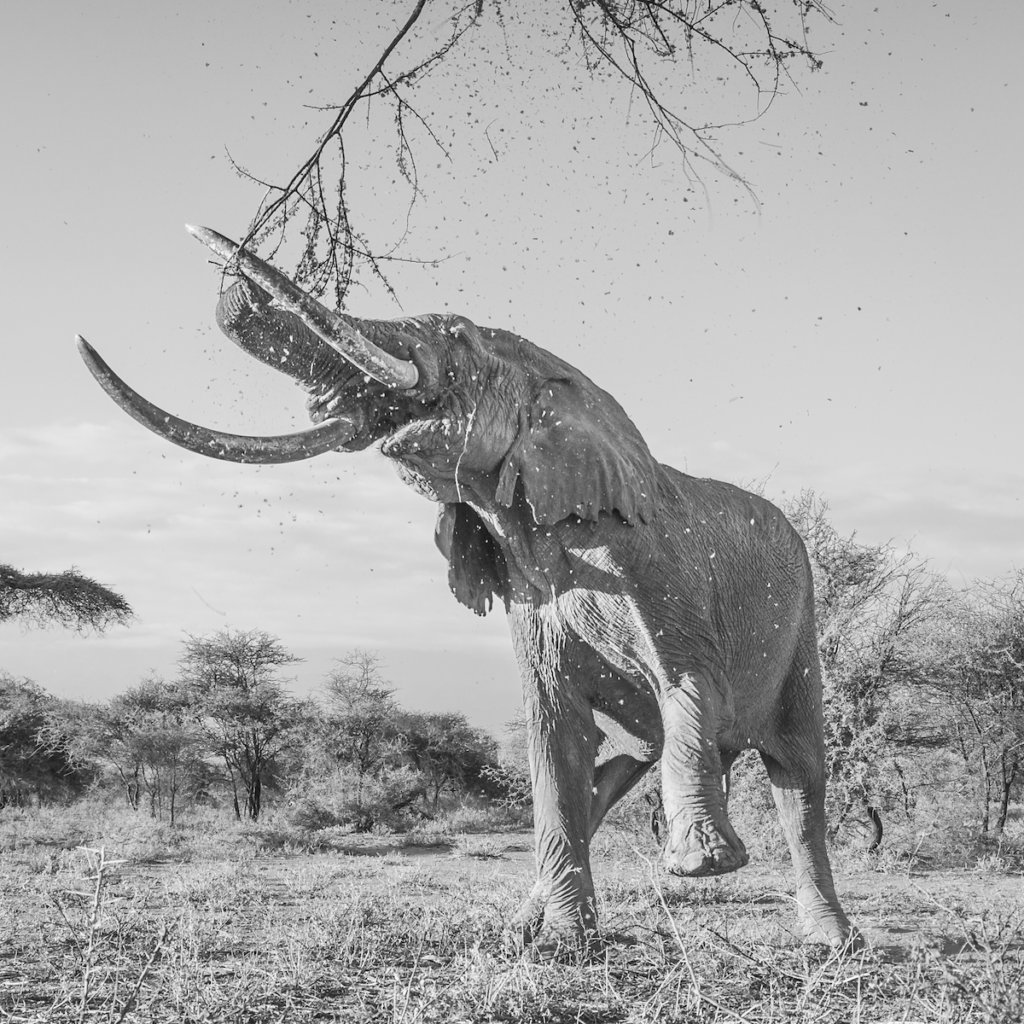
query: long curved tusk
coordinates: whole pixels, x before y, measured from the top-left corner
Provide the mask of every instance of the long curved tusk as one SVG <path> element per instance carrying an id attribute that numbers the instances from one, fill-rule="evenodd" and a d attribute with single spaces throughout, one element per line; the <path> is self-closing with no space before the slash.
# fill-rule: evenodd
<path id="1" fill-rule="evenodd" d="M 357 431 L 355 423 L 345 418 L 329 419 L 311 428 L 291 434 L 271 436 L 250 436 L 229 434 L 196 425 L 165 412 L 141 396 L 115 374 L 89 343 L 79 335 L 76 339 L 78 349 L 87 367 L 106 393 L 127 413 L 156 434 L 186 449 L 212 458 L 239 463 L 274 464 L 305 460 L 334 449 L 352 439 Z"/>
<path id="2" fill-rule="evenodd" d="M 232 240 L 208 228 L 186 224 L 186 229 L 196 238 L 225 260 L 235 262 L 245 274 L 271 294 L 283 308 L 299 316 L 308 327 L 343 357 L 362 371 L 390 388 L 404 390 L 414 387 L 419 379 L 419 371 L 413 362 L 395 357 L 367 339 L 343 317 L 331 311 L 307 294 L 284 274 L 245 250 Z"/>

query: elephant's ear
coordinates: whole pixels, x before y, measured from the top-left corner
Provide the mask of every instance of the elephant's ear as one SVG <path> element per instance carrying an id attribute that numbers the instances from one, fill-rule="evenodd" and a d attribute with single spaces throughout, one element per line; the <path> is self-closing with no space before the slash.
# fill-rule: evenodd
<path id="1" fill-rule="evenodd" d="M 530 406 L 521 410 L 519 433 L 502 466 L 495 498 L 506 507 L 512 504 L 517 479 L 522 481 L 526 498 L 539 525 L 551 525 L 573 514 L 583 519 L 597 521 L 600 512 L 616 512 L 629 524 L 650 520 L 655 509 L 657 465 L 637 428 L 611 396 L 585 378 L 549 380 L 543 383 Z"/>
<path id="2" fill-rule="evenodd" d="M 482 617 L 491 609 L 494 595 L 503 600 L 508 590 L 508 574 L 503 554 L 475 511 L 463 503 L 451 503 L 442 505 L 435 530 L 435 544 L 449 561 L 448 579 L 450 588 L 459 601 Z"/>

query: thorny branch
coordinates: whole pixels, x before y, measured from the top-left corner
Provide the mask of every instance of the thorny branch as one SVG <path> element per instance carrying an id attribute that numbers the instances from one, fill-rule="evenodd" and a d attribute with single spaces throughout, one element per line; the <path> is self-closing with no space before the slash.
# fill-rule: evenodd
<path id="1" fill-rule="evenodd" d="M 655 83 L 650 72 L 660 64 L 693 63 L 696 43 L 724 55 L 753 85 L 759 96 L 758 112 L 738 125 L 762 115 L 770 106 L 793 60 L 805 60 L 813 70 L 822 65 L 807 43 L 807 18 L 813 14 L 830 21 L 832 16 L 821 0 L 778 0 L 770 7 L 761 0 L 562 0 L 570 19 L 569 37 L 578 47 L 591 74 L 607 66 L 644 99 L 654 130 L 653 150 L 664 137 L 682 154 L 684 171 L 690 175 L 694 158 L 705 160 L 730 179 L 746 184 L 716 150 L 711 133 L 725 125 L 689 121 L 674 109 L 678 94 L 669 97 L 664 86 Z M 378 99 L 393 105 L 397 166 L 411 189 L 410 211 L 420 191 L 418 170 L 407 129 L 409 121 L 418 122 L 446 159 L 451 159 L 442 141 L 412 104 L 408 93 L 434 68 L 449 59 L 468 33 L 479 25 L 488 5 L 504 28 L 503 0 L 458 0 L 449 17 L 451 29 L 445 42 L 417 64 L 396 75 L 384 68 L 415 27 L 429 4 L 436 6 L 453 0 L 415 0 L 413 11 L 382 50 L 367 75 L 340 106 L 318 108 L 336 113 L 312 151 L 284 185 L 264 181 L 232 161 L 239 173 L 267 189 L 242 244 L 252 251 L 276 235 L 274 250 L 283 242 L 289 224 L 304 215 L 303 248 L 294 276 L 314 296 L 332 290 L 338 307 L 342 308 L 357 266 L 364 266 L 394 295 L 383 268 L 391 260 L 413 261 L 395 255 L 406 235 L 386 251 L 377 251 L 354 224 L 347 189 L 348 154 L 343 134 L 354 112 Z M 775 32 L 773 17 L 784 9 L 797 14 L 799 40 Z M 324 165 L 330 155 L 337 169 Z"/>
<path id="2" fill-rule="evenodd" d="M 568 0 L 588 66 L 593 70 L 605 62 L 642 96 L 658 133 L 667 137 L 683 156 L 687 168 L 693 156 L 709 160 L 718 171 L 742 183 L 742 177 L 727 165 L 706 134 L 724 124 L 695 125 L 672 110 L 644 71 L 643 48 L 648 50 L 657 58 L 675 63 L 680 53 L 673 34 L 681 32 L 688 61 L 692 66 L 695 39 L 722 53 L 741 70 L 758 92 L 769 97 L 754 117 L 733 124 L 746 123 L 763 115 L 773 102 L 790 61 L 803 57 L 815 71 L 822 63 L 806 44 L 806 17 L 812 11 L 830 20 L 829 12 L 819 0 L 795 0 L 804 41 L 800 42 L 775 34 L 766 7 L 757 0 Z M 746 16 L 752 22 L 762 45 L 753 49 L 742 49 L 732 42 L 734 32 L 718 32 L 713 22 L 723 12 Z M 764 83 L 757 65 L 766 65 L 770 77 Z"/>
<path id="3" fill-rule="evenodd" d="M 82 632 L 92 629 L 101 632 L 114 624 L 127 625 L 133 615 L 131 607 L 123 597 L 73 568 L 57 573 L 25 573 L 7 564 L 0 564 L 0 623 L 17 618 L 28 624 L 46 625 L 52 623 Z"/>
<path id="4" fill-rule="evenodd" d="M 443 61 L 482 14 L 482 0 L 477 0 L 452 14 L 452 31 L 446 42 L 421 62 L 391 79 L 384 71 L 385 63 L 419 19 L 429 0 L 417 0 L 414 11 L 381 53 L 370 72 L 337 110 L 334 120 L 312 152 L 283 187 L 261 181 L 235 163 L 237 171 L 268 189 L 241 245 L 252 250 L 276 231 L 281 240 L 289 221 L 305 208 L 304 246 L 295 277 L 314 295 L 322 295 L 333 282 L 336 301 L 340 309 L 351 282 L 356 260 L 363 260 L 391 293 L 381 265 L 395 256 L 373 252 L 353 225 L 346 197 L 346 154 L 343 131 L 356 107 L 378 97 L 392 100 L 396 106 L 395 121 L 399 154 L 399 169 L 412 187 L 414 199 L 419 191 L 417 172 L 403 118 L 410 114 L 425 126 L 434 142 L 444 151 L 442 144 L 400 91 L 436 64 Z M 330 188 L 325 183 L 323 160 L 331 143 L 335 141 L 340 164 L 333 210 L 329 201 Z M 326 244 L 322 255 L 317 251 L 322 238 Z"/>

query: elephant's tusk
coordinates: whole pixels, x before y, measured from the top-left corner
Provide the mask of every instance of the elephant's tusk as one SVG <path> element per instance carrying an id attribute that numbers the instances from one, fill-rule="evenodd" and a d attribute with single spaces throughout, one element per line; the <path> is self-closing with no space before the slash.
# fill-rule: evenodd
<path id="1" fill-rule="evenodd" d="M 186 224 L 186 229 L 196 238 L 225 260 L 235 263 L 245 274 L 271 294 L 282 307 L 298 316 L 306 325 L 344 358 L 364 372 L 389 388 L 407 390 L 415 386 L 419 378 L 419 371 L 413 362 L 395 357 L 364 337 L 347 318 L 328 309 L 307 294 L 283 273 L 242 248 L 236 242 L 208 228 Z"/>
<path id="2" fill-rule="evenodd" d="M 332 418 L 308 429 L 287 435 L 265 436 L 234 435 L 199 426 L 165 412 L 141 396 L 115 374 L 87 341 L 80 336 L 75 336 L 78 349 L 89 370 L 108 395 L 127 413 L 150 430 L 173 443 L 189 450 L 212 458 L 241 463 L 274 464 L 305 460 L 334 449 L 352 439 L 357 431 L 356 424 L 349 418 Z"/>

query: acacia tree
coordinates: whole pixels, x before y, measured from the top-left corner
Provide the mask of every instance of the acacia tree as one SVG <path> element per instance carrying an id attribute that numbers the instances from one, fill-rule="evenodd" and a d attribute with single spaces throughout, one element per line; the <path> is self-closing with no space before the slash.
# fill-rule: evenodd
<path id="1" fill-rule="evenodd" d="M 375 653 L 357 649 L 336 661 L 336 666 L 327 676 L 323 685 L 327 708 L 323 721 L 322 741 L 332 760 L 351 769 L 356 779 L 355 805 L 361 808 L 366 781 L 390 762 L 395 761 L 401 750 L 401 738 L 398 726 L 399 709 L 393 695 L 395 691 L 382 676 L 382 659 Z"/>
<path id="2" fill-rule="evenodd" d="M 90 777 L 89 771 L 83 766 L 76 764 L 71 754 L 66 735 L 56 734 L 50 743 L 48 723 L 56 702 L 43 689 L 27 679 L 20 679 L 0 670 L 0 808 L 10 805 L 20 806 L 33 798 L 40 801 L 66 798 L 81 790 Z"/>
<path id="3" fill-rule="evenodd" d="M 504 726 L 503 739 L 498 743 L 495 762 L 485 767 L 481 773 L 499 792 L 501 802 L 511 809 L 522 810 L 532 802 L 532 784 L 528 753 L 527 730 L 525 713 L 521 707 Z"/>
<path id="4" fill-rule="evenodd" d="M 104 709 L 114 748 L 122 748 L 125 761 L 140 766 L 137 776 L 148 798 L 151 817 L 162 817 L 165 808 L 173 826 L 181 797 L 195 796 L 210 775 L 204 758 L 207 742 L 190 699 L 189 691 L 179 683 L 151 677 L 112 699 Z"/>
<path id="5" fill-rule="evenodd" d="M 1024 786 L 1024 569 L 1004 580 L 976 582 L 959 600 L 953 608 L 939 641 L 944 655 L 931 682 L 943 708 L 954 748 L 963 763 L 965 778 L 975 783 L 980 805 L 980 830 L 982 837 L 1002 836 L 1013 796 Z"/>
<path id="6" fill-rule="evenodd" d="M 52 749 L 59 743 L 65 744 L 75 765 L 95 770 L 99 775 L 117 779 L 132 810 L 139 810 L 145 796 L 151 817 L 162 817 L 166 811 L 173 826 L 182 796 L 194 796 L 208 779 L 209 771 L 205 761 L 206 743 L 187 691 L 179 684 L 153 676 L 102 704 L 77 701 L 59 701 L 50 709 L 43 735 L 46 746 Z"/>
<path id="7" fill-rule="evenodd" d="M 310 714 L 307 705 L 287 694 L 276 670 L 282 666 L 303 661 L 285 649 L 279 639 L 261 630 L 237 631 L 226 629 L 204 637 L 189 636 L 184 642 L 185 653 L 179 661 L 182 683 L 202 724 L 212 751 L 223 761 L 232 790 L 236 818 L 241 819 L 243 802 L 246 816 L 255 822 L 260 815 L 264 785 L 272 779 L 277 758 L 300 742 L 302 729 Z"/>
<path id="8" fill-rule="evenodd" d="M 59 573 L 25 573 L 7 564 L 0 564 L 0 623 L 16 618 L 26 623 L 42 626 L 52 623 L 82 632 L 92 629 L 100 632 L 115 624 L 127 625 L 132 615 L 132 609 L 125 599 L 113 591 L 82 574 L 74 567 Z"/>
<path id="9" fill-rule="evenodd" d="M 930 726 L 920 700 L 921 687 L 932 668 L 930 639 L 948 600 L 948 587 L 930 571 L 926 562 L 911 552 L 900 553 L 889 544 L 870 545 L 840 534 L 828 518 L 828 504 L 811 491 L 804 491 L 783 509 L 804 540 L 814 575 L 816 625 L 823 676 L 827 763 L 830 780 L 830 799 L 834 801 L 833 828 L 837 831 L 856 808 L 862 809 L 872 825 L 871 849 L 878 848 L 883 834 L 881 811 L 899 801 L 909 813 L 914 789 L 907 781 L 908 752 L 940 744 Z"/>
<path id="10" fill-rule="evenodd" d="M 41 735 L 47 749 L 54 749 L 59 744 L 65 744 L 73 763 L 79 770 L 93 770 L 99 777 L 117 778 L 128 805 L 133 811 L 138 809 L 141 795 L 144 790 L 144 763 L 141 751 L 132 743 L 130 730 L 124 720 L 106 705 L 74 700 L 55 701 L 48 711 L 46 723 Z"/>
<path id="11" fill-rule="evenodd" d="M 770 106 L 782 83 L 802 63 L 814 71 L 822 65 L 808 42 L 809 20 L 831 20 L 822 0 L 568 0 L 521 11 L 504 0 L 410 0 L 392 33 L 344 101 L 324 108 L 332 117 L 289 179 L 274 184 L 239 167 L 239 171 L 267 189 L 243 243 L 253 251 L 272 234 L 281 239 L 290 220 L 300 219 L 303 250 L 294 276 L 316 296 L 331 288 L 341 309 L 356 265 L 365 265 L 387 285 L 381 266 L 395 255 L 375 247 L 353 221 L 347 193 L 350 168 L 346 143 L 348 126 L 376 106 L 389 108 L 395 134 L 393 143 L 398 167 L 410 186 L 410 204 L 421 191 L 410 126 L 415 125 L 446 160 L 449 150 L 418 103 L 433 72 L 470 51 L 489 18 L 500 26 L 505 50 L 497 59 L 511 59 L 513 37 L 520 31 L 528 46 L 550 45 L 551 65 L 583 63 L 593 77 L 610 74 L 645 105 L 653 134 L 652 149 L 664 138 L 681 153 L 686 175 L 694 174 L 694 161 L 701 158 L 732 179 L 743 181 L 725 162 L 713 138 L 725 125 L 684 115 L 682 95 L 699 57 L 710 55 L 718 60 L 714 77 L 718 82 L 735 77 L 752 88 L 758 105 L 753 115 L 731 119 L 732 125 L 758 117 Z M 425 25 L 427 39 L 444 17 L 451 27 L 440 45 L 426 48 L 415 29 Z"/>
<path id="12" fill-rule="evenodd" d="M 19 680 L 0 672 L 0 807 L 9 802 L 21 802 L 29 793 L 40 799 L 75 790 L 89 775 L 89 766 L 74 759 L 67 734 L 58 726 L 60 704 L 27 679 Z M 128 625 L 133 610 L 123 597 L 73 568 L 57 573 L 28 573 L 0 563 L 0 623 L 16 619 L 28 625 L 44 626 L 55 624 L 84 633 L 90 630 L 101 632 L 115 624 Z"/>
<path id="13" fill-rule="evenodd" d="M 484 769 L 497 763 L 497 743 L 488 733 L 469 724 L 462 713 L 444 713 L 405 713 L 400 725 L 403 736 L 404 754 L 427 782 L 427 797 L 432 811 L 436 813 L 442 792 L 463 793 L 469 786 L 486 778 Z"/>

